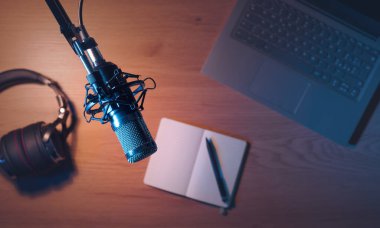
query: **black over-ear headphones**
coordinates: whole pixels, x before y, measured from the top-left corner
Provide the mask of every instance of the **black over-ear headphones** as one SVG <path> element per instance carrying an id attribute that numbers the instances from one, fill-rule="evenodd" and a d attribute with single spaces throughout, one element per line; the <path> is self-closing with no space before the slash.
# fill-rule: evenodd
<path id="1" fill-rule="evenodd" d="M 67 156 L 66 139 L 74 127 L 76 120 L 73 107 L 70 101 L 58 84 L 58 83 L 34 71 L 23 69 L 16 69 L 5 71 L 0 73 L 0 93 L 11 87 L 22 84 L 35 84 L 46 85 L 53 89 L 56 95 L 59 106 L 58 118 L 54 122 L 47 124 L 43 122 L 39 122 L 32 124 L 20 129 L 14 130 L 8 133 L 1 138 L 0 147 L 0 166 L 9 176 L 14 177 L 22 176 L 32 174 L 41 174 L 51 170 L 59 164 L 64 161 Z M 69 114 L 71 110 L 71 118 L 70 125 L 66 126 Z M 57 125 L 61 125 L 61 130 L 57 130 Z"/>

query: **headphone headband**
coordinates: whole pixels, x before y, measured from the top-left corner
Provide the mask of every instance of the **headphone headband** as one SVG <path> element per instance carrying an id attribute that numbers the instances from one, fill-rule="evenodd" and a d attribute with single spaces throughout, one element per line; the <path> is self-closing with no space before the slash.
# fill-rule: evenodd
<path id="1" fill-rule="evenodd" d="M 38 84 L 42 85 L 46 84 L 46 79 L 51 80 L 49 79 L 36 72 L 30 70 L 24 69 L 13 69 L 11 70 L 5 71 L 0 73 L 0 93 L 7 89 L 12 87 L 15 86 L 23 84 Z"/>

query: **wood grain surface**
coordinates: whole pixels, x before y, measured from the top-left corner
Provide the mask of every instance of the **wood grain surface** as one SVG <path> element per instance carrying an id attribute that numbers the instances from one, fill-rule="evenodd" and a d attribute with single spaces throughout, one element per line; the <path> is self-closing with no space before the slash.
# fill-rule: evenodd
<path id="1" fill-rule="evenodd" d="M 89 32 L 97 41 L 104 57 L 125 71 L 154 77 L 158 85 L 157 89 L 148 94 L 143 114 L 146 122 L 155 137 L 160 119 L 166 117 L 214 130 L 247 140 L 250 144 L 247 158 L 236 199 L 236 205 L 227 216 L 220 216 L 217 208 L 152 188 L 142 183 L 148 159 L 132 165 L 127 163 L 117 139 L 110 126 L 97 123 L 87 124 L 81 115 L 86 83 L 85 71 L 79 60 L 60 33 L 56 22 L 43 0 L 1 0 L 0 5 L 0 71 L 15 68 L 26 68 L 38 71 L 58 81 L 75 104 L 79 117 L 79 124 L 72 140 L 72 150 L 75 170 L 43 189 L 31 191 L 34 185 L 51 179 L 42 178 L 23 183 L 23 187 L 0 176 L 0 227 L 249 227 L 380 227 L 380 114 L 378 109 L 358 145 L 352 148 L 342 147 L 268 109 L 262 105 L 202 75 L 200 70 L 212 46 L 236 2 L 232 0 L 99 0 L 84 1 L 84 20 Z M 30 85 L 26 85 L 2 92 L 0 98 L 0 135 L 40 120 L 50 122 L 56 117 L 57 108 L 53 94 L 48 88 Z M 77 15 L 78 1 L 62 0 L 64 6 L 74 23 L 78 24 Z"/>

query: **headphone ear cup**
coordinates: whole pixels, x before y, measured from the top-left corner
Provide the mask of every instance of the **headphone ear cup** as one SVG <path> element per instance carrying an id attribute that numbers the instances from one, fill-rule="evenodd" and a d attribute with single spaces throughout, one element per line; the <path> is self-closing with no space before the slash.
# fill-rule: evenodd
<path id="1" fill-rule="evenodd" d="M 37 174 L 45 172 L 55 167 L 58 162 L 59 161 L 64 159 L 64 154 L 63 141 L 56 129 L 53 129 L 51 134 L 47 142 L 43 142 L 43 135 L 48 127 L 43 127 L 44 123 L 39 121 L 38 123 L 32 124 L 26 127 L 12 131 L 5 135 L 1 140 L 1 148 L 0 157 L 3 157 L 4 161 L 2 165 L 3 169 L 11 176 L 22 176 L 30 174 Z"/>
<path id="2" fill-rule="evenodd" d="M 66 149 L 68 148 L 66 144 L 66 142 L 61 133 L 59 133 L 55 127 L 50 124 L 48 124 L 42 128 L 42 136 L 46 131 L 51 130 L 50 135 L 47 141 L 42 140 L 41 142 L 43 143 L 47 151 L 47 153 L 50 158 L 55 163 L 57 163 L 61 161 L 66 159 L 67 155 Z"/>
<path id="3" fill-rule="evenodd" d="M 18 129 L 10 132 L 3 136 L 1 140 L 1 156 L 3 160 L 1 167 L 5 170 L 8 175 L 13 176 L 23 175 L 27 173 L 31 173 L 35 170 L 30 163 L 30 162 L 26 156 L 24 147 L 23 146 L 21 137 L 22 133 L 22 129 Z"/>
<path id="4" fill-rule="evenodd" d="M 51 169 L 55 164 L 53 159 L 51 159 L 49 151 L 45 145 L 42 138 L 45 132 L 43 126 L 46 124 L 43 122 L 39 122 L 28 126 L 23 129 L 23 138 L 26 149 L 26 153 L 32 164 L 35 169 L 35 172 L 38 173 L 44 172 Z"/>
<path id="5" fill-rule="evenodd" d="M 41 128 L 42 122 L 31 124 L 26 127 L 14 130 L 5 135 L 2 140 L 2 145 L 4 157 L 9 168 L 10 173 L 16 176 L 21 176 L 29 174 L 33 174 L 37 172 L 43 167 L 47 160 L 43 155 L 43 149 L 37 141 L 39 140 L 35 136 L 37 131 Z"/>

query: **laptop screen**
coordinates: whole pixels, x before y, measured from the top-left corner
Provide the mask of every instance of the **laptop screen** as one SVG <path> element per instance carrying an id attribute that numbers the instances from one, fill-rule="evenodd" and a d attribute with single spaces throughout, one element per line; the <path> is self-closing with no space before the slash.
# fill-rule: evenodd
<path id="1" fill-rule="evenodd" d="M 380 37 L 380 2 L 375 0 L 300 0 L 307 3 L 313 6 L 318 8 L 327 13 L 334 16 L 344 23 L 348 24 L 357 29 L 373 37 L 378 38 Z"/>

